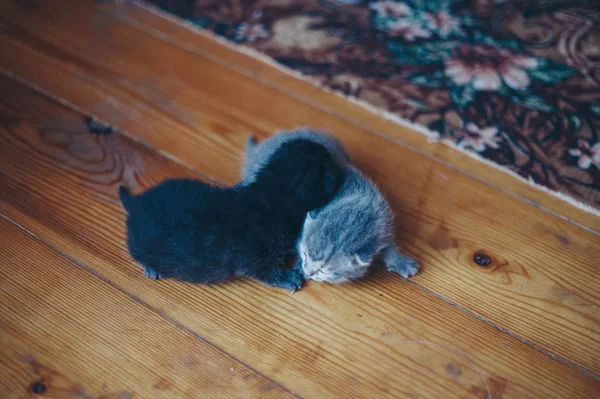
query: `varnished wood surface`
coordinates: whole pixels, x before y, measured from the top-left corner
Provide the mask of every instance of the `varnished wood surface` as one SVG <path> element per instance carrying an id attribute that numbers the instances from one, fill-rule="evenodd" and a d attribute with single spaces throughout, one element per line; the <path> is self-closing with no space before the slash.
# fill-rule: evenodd
<path id="1" fill-rule="evenodd" d="M 358 165 L 377 182 L 390 199 L 398 216 L 400 245 L 424 264 L 424 272 L 413 279 L 418 284 L 559 356 L 595 374 L 600 374 L 599 280 L 596 271 L 600 250 L 600 240 L 598 236 L 404 147 L 386 140 L 317 108 L 309 106 L 255 80 L 210 61 L 201 54 L 174 46 L 172 42 L 127 24 L 119 17 L 131 11 L 125 6 L 97 6 L 84 2 L 82 6 L 56 0 L 25 8 L 2 3 L 4 27 L 0 48 L 6 56 L 0 59 L 0 65 L 20 77 L 119 127 L 125 132 L 177 157 L 206 175 L 226 183 L 234 183 L 238 177 L 242 148 L 249 132 L 265 137 L 278 129 L 306 125 L 329 130 L 341 139 Z M 494 261 L 491 267 L 481 268 L 472 261 L 476 252 L 488 253 Z"/>
<path id="2" fill-rule="evenodd" d="M 519 195 L 531 198 L 594 229 L 598 219 L 579 220 L 579 213 L 538 192 L 523 189 L 509 178 L 491 180 L 518 194 L 514 197 L 461 173 L 481 164 L 446 152 L 432 154 L 453 162 L 459 169 L 447 167 L 323 110 L 289 96 L 246 75 L 245 70 L 309 97 L 305 86 L 219 44 L 195 35 L 137 6 L 54 0 L 45 2 L 0 2 L 0 65 L 6 75 L 0 79 L 0 212 L 112 283 L 114 287 L 86 271 L 77 272 L 90 300 L 80 306 L 64 298 L 76 295 L 75 289 L 52 289 L 31 277 L 40 268 L 38 258 L 81 269 L 41 244 L 37 246 L 0 224 L 2 240 L 35 250 L 20 285 L 32 280 L 25 292 L 52 291 L 51 297 L 39 296 L 39 312 L 60 311 L 56 301 L 64 302 L 64 312 L 76 321 L 64 324 L 51 349 L 73 341 L 88 355 L 67 367 L 68 356 L 43 349 L 51 321 L 35 332 L 13 305 L 0 318 L 0 330 L 9 322 L 17 330 L 9 336 L 27 337 L 18 346 L 12 337 L 7 347 L 16 348 L 0 366 L 0 377 L 19 375 L 18 382 L 0 385 L 0 397 L 24 395 L 36 370 L 58 380 L 60 385 L 81 386 L 85 395 L 98 398 L 139 393 L 139 397 L 158 396 L 149 376 L 134 368 L 114 379 L 100 379 L 110 367 L 127 367 L 132 359 L 167 368 L 166 379 L 177 382 L 159 394 L 169 397 L 296 395 L 307 397 L 532 397 L 583 398 L 600 396 L 599 381 L 585 372 L 599 375 L 599 283 L 595 271 L 600 250 L 599 236 L 519 200 Z M 398 213 L 400 245 L 422 262 L 425 270 L 409 284 L 384 271 L 358 284 L 337 287 L 312 283 L 294 296 L 247 281 L 237 281 L 221 286 L 205 287 L 167 281 L 149 282 L 125 252 L 123 227 L 124 215 L 115 195 L 121 181 L 142 189 L 168 177 L 205 175 L 227 184 L 237 181 L 243 145 L 249 132 L 263 138 L 277 130 L 301 125 L 325 128 L 340 137 L 359 166 L 380 185 Z M 138 341 L 127 342 L 121 358 L 85 346 L 86 336 L 77 323 L 98 323 L 98 339 L 108 347 L 116 330 L 106 326 L 107 313 L 89 315 L 89 305 L 113 300 L 110 291 L 123 296 L 125 322 L 138 321 L 144 325 L 143 340 L 164 348 L 160 337 L 174 339 L 163 352 L 135 353 L 143 348 Z M 82 115 L 94 115 L 119 127 L 125 135 L 93 136 L 86 130 Z M 202 350 L 208 365 L 194 365 L 198 380 L 173 359 L 181 352 Z M 490 254 L 495 262 L 484 270 L 473 263 L 474 252 Z M 419 150 L 430 151 L 408 131 L 393 131 Z M 40 354 L 42 369 L 18 358 L 26 350 Z M 245 370 L 241 381 L 221 371 L 233 362 Z M 363 122 L 382 130 L 387 124 L 356 113 Z M 15 290 L 1 291 L 14 303 L 24 303 Z M 210 60 L 216 56 L 226 60 L 243 74 Z M 65 99 L 82 114 L 77 114 L 55 102 Z M 336 98 L 340 113 L 355 109 Z M 322 105 L 334 98 L 314 90 Z M 130 378 L 137 382 L 129 391 L 120 382 Z M 149 306 L 129 304 L 127 294 Z M 58 275 L 72 276 L 64 265 Z M 116 307 L 105 306 L 102 311 L 117 313 Z M 473 316 L 485 317 L 492 326 Z M 46 91 L 54 100 L 39 95 Z"/>
<path id="3" fill-rule="evenodd" d="M 0 212 L 113 284 L 179 325 L 193 331 L 199 339 L 215 345 L 297 395 L 305 397 L 402 397 L 425 398 L 473 397 L 488 398 L 510 397 L 577 398 L 598 396 L 600 386 L 597 380 L 549 356 L 393 275 L 383 272 L 357 284 L 341 286 L 311 284 L 294 295 L 249 281 L 241 280 L 218 286 L 197 286 L 171 281 L 152 281 L 143 277 L 141 269 L 130 260 L 124 244 L 124 214 L 116 197 L 117 186 L 124 181 L 139 188 L 148 186 L 167 177 L 196 175 L 192 171 L 117 133 L 98 136 L 87 131 L 83 117 L 5 77 L 0 77 L 0 92 L 11 94 L 1 96 L 0 111 L 2 145 L 0 149 Z M 93 368 L 109 367 L 102 356 L 92 353 L 69 381 L 85 381 L 91 392 L 97 392 L 102 386 Z M 114 300 L 101 286 L 84 289 L 89 301 L 110 314 Z M 174 360 L 169 347 L 143 340 L 143 344 L 163 349 L 145 354 L 158 364 Z M 79 297 L 60 285 L 37 290 L 32 281 L 31 291 L 52 291 L 51 298 Z M 253 391 L 233 385 L 226 391 L 233 397 L 252 395 Z M 165 331 L 160 337 L 171 345 L 182 344 L 176 332 Z M 3 240 L 14 238 L 28 248 L 32 248 L 10 230 L 2 228 Z M 74 271 L 68 273 L 54 267 L 55 280 L 62 276 L 70 283 Z M 141 343 L 123 350 L 123 356 L 144 349 Z M 81 333 L 65 323 L 62 327 L 79 340 Z M 139 316 L 134 308 L 124 312 L 128 320 Z M 151 321 L 141 323 L 148 335 L 154 330 Z M 41 337 L 22 348 L 44 344 Z M 110 367 L 126 367 L 129 363 L 116 361 Z M 42 300 L 45 306 L 63 309 L 54 303 Z M 53 356 L 45 355 L 43 364 L 50 364 Z M 89 314 L 83 306 L 79 318 Z M 11 316 L 18 321 L 18 313 L 13 310 Z M 143 373 L 132 367 L 130 373 Z M 23 283 L 32 278 L 24 275 Z M 37 266 L 42 261 L 29 261 Z M 98 336 L 109 334 L 99 330 Z"/>
<path id="4" fill-rule="evenodd" d="M 35 397 L 35 391 L 45 398 L 95 398 L 99 399 L 232 397 L 233 392 L 239 397 L 294 397 L 289 392 L 193 335 L 175 326 L 168 320 L 63 256 L 5 219 L 0 217 L 0 257 L 2 261 L 0 273 L 0 396 L 4 399 Z"/>

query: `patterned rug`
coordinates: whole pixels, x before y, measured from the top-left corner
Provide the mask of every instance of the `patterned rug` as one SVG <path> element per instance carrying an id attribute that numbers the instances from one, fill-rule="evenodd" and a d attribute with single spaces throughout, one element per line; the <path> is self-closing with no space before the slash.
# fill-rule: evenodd
<path id="1" fill-rule="evenodd" d="M 600 2 L 579 0 L 517 1 L 513 0 L 197 0 L 148 0 L 164 10 L 182 17 L 199 27 L 265 54 L 284 66 L 301 73 L 313 82 L 433 131 L 443 140 L 480 156 L 503 168 L 507 168 L 530 181 L 596 210 L 600 210 Z"/>

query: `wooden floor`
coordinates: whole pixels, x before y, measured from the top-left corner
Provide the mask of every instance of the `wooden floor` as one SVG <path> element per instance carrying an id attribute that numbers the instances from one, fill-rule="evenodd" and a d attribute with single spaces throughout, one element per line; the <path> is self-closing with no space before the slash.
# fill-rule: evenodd
<path id="1" fill-rule="evenodd" d="M 334 397 L 479 398 L 600 398 L 600 219 L 441 144 L 428 144 L 425 136 L 385 120 L 344 100 L 136 4 L 83 0 L 0 0 L 0 398 L 49 397 L 111 399 L 140 398 Z M 278 130 L 301 126 L 327 129 L 344 143 L 355 163 L 379 184 L 397 212 L 399 245 L 423 264 L 423 272 L 408 281 L 383 271 L 363 281 L 339 287 L 312 282 L 294 295 L 244 279 L 211 287 L 147 279 L 125 250 L 124 213 L 116 197 L 117 187 L 124 182 L 142 190 L 165 178 L 185 176 L 231 184 L 239 179 L 243 147 L 249 133 L 263 139 Z M 85 122 L 90 116 L 114 127 L 117 131 L 100 135 L 90 132 Z M 493 264 L 482 268 L 472 260 L 477 252 L 490 256 Z"/>

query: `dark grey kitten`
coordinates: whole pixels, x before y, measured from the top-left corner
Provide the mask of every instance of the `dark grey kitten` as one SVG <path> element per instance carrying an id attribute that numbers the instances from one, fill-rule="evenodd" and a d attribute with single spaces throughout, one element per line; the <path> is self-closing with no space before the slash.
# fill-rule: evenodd
<path id="1" fill-rule="evenodd" d="M 133 195 L 123 186 L 119 192 L 122 203 L 128 214 L 127 221 L 128 247 L 133 258 L 144 267 L 146 276 L 152 278 L 174 278 L 190 282 L 208 284 L 217 283 L 242 276 L 255 279 L 269 285 L 295 290 L 301 287 L 303 276 L 301 265 L 285 270 L 280 267 L 286 263 L 286 258 L 294 252 L 307 212 L 325 205 L 333 198 L 343 181 L 343 172 L 324 147 L 308 140 L 292 140 L 280 146 L 250 184 L 230 187 L 220 187 L 189 179 L 169 179 L 138 195 Z"/>
<path id="2" fill-rule="evenodd" d="M 324 146 L 344 172 L 344 183 L 334 198 L 329 204 L 308 213 L 297 246 L 299 257 L 306 278 L 333 283 L 340 283 L 359 278 L 365 275 L 374 258 L 378 256 L 385 261 L 389 270 L 407 278 L 417 273 L 419 269 L 417 262 L 413 259 L 400 253 L 394 241 L 394 216 L 388 203 L 372 181 L 367 178 L 351 165 L 348 157 L 340 143 L 330 136 L 306 129 L 300 129 L 289 132 L 282 132 L 259 144 L 251 137 L 247 143 L 242 184 L 251 184 L 255 179 L 256 175 L 283 143 L 300 138 L 310 140 Z"/>

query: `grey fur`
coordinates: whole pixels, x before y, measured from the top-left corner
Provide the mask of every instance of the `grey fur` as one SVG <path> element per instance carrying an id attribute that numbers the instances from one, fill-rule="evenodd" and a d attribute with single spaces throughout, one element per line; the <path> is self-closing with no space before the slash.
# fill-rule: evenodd
<path id="1" fill-rule="evenodd" d="M 299 259 L 306 277 L 313 280 L 340 283 L 359 278 L 366 274 L 373 259 L 378 256 L 386 263 L 389 270 L 407 278 L 417 273 L 419 269 L 417 262 L 413 259 L 400 253 L 395 243 L 394 234 L 394 215 L 388 203 L 372 181 L 364 176 L 350 164 L 350 160 L 340 143 L 333 137 L 306 129 L 300 129 L 289 132 L 281 132 L 269 139 L 258 144 L 251 136 L 247 141 L 242 184 L 248 184 L 254 181 L 256 174 L 283 143 L 299 138 L 308 139 L 324 146 L 332 155 L 335 161 L 345 172 L 345 181 L 333 200 L 325 206 L 309 213 L 305 220 L 302 232 L 297 245 Z"/>

